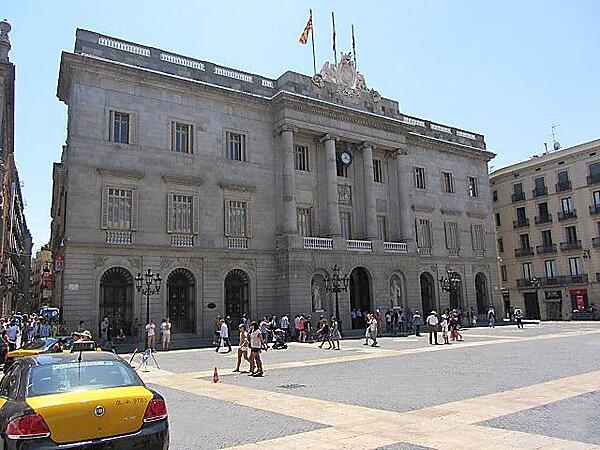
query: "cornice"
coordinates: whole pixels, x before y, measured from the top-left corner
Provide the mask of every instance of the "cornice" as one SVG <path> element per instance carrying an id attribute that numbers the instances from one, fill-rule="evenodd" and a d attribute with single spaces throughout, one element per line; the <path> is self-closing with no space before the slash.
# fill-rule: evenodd
<path id="1" fill-rule="evenodd" d="M 97 172 L 104 176 L 110 176 L 118 178 L 125 178 L 140 179 L 145 176 L 144 172 L 132 170 L 128 170 L 109 168 L 96 168 Z"/>
<path id="2" fill-rule="evenodd" d="M 407 144 L 411 144 L 418 145 L 443 152 L 455 154 L 460 156 L 464 156 L 466 152 L 470 156 L 487 162 L 494 158 L 495 154 L 486 150 L 480 149 L 462 144 L 434 138 L 434 137 L 419 134 L 417 133 L 411 132 L 406 135 Z"/>
<path id="3" fill-rule="evenodd" d="M 190 177 L 174 175 L 161 175 L 165 183 L 169 183 L 181 185 L 199 186 L 202 185 L 203 181 L 201 178 L 194 177 Z"/>
<path id="4" fill-rule="evenodd" d="M 230 190 L 241 191 L 252 192 L 256 190 L 256 186 L 237 183 L 235 182 L 222 181 L 218 183 L 219 187 L 224 190 Z"/>

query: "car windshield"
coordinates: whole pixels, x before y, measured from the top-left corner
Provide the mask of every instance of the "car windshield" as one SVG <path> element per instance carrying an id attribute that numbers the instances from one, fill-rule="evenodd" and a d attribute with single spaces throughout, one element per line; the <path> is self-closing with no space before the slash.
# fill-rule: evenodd
<path id="1" fill-rule="evenodd" d="M 83 391 L 116 387 L 135 386 L 143 386 L 142 382 L 133 369 L 120 361 L 85 361 L 79 362 L 73 362 L 36 366 L 31 368 L 27 390 L 27 397 L 78 391 Z"/>
<path id="2" fill-rule="evenodd" d="M 22 350 L 36 350 L 41 349 L 54 343 L 58 340 L 55 339 L 34 339 L 34 340 L 21 347 Z"/>

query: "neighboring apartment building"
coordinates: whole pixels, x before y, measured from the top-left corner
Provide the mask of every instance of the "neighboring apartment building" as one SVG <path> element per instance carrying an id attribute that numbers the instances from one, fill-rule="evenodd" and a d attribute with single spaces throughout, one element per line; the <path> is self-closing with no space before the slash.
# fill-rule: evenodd
<path id="1" fill-rule="evenodd" d="M 600 295 L 600 139 L 562 150 L 541 155 L 496 171 L 490 175 L 497 239 L 498 254 L 501 260 L 499 264 L 505 310 L 518 305 L 522 307 L 527 317 L 548 320 L 559 320 L 570 319 L 574 310 L 586 310 L 594 303 L 598 306 Z"/>
<path id="2" fill-rule="evenodd" d="M 0 187 L 0 227 L 0 285 L 1 313 L 6 313 L 12 310 L 23 310 L 28 306 L 29 284 L 29 276 L 32 242 L 32 238 L 26 223 L 24 211 L 24 204 L 19 177 L 14 158 L 14 123 L 15 105 L 14 101 L 15 75 L 15 68 L 9 59 L 8 54 L 11 47 L 8 34 L 11 28 L 7 21 L 0 21 L 0 179 L 3 183 Z"/>
<path id="3" fill-rule="evenodd" d="M 30 299 L 31 311 L 39 311 L 40 307 L 45 305 L 54 306 L 52 293 L 53 289 L 53 261 L 52 254 L 48 247 L 44 246 L 41 250 L 37 251 L 35 258 L 32 259 L 30 277 Z"/>
<path id="4" fill-rule="evenodd" d="M 369 88 L 347 54 L 338 65 L 328 64 L 314 78 L 291 72 L 272 79 L 78 29 L 74 53 L 62 53 L 57 97 L 68 105 L 68 134 L 61 161 L 54 166 L 52 251 L 64 261 L 64 270 L 57 275 L 55 295 L 70 326 L 81 319 L 95 323 L 107 314 L 126 333 L 134 317 L 146 322 L 146 300 L 135 290 L 134 276 L 149 269 L 162 274 L 162 291 L 150 298 L 150 318 L 172 317 L 175 332 L 212 336 L 216 315 L 229 315 L 234 325 L 243 313 L 255 319 L 266 314 L 339 312 L 345 328 L 351 326 L 351 311 L 393 307 L 427 312 L 452 306 L 485 312 L 490 305 L 500 306 L 487 162 L 495 155 L 487 151 L 483 136 L 401 114 L 397 103 Z M 324 283 L 336 263 L 349 278 L 348 291 L 340 293 L 337 305 Z M 442 292 L 440 279 L 452 269 L 461 281 L 450 293 Z"/>

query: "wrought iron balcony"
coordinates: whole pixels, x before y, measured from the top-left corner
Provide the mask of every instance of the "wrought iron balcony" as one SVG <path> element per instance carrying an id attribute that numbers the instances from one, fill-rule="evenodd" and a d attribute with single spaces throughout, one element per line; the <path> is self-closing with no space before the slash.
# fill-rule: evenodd
<path id="1" fill-rule="evenodd" d="M 518 193 L 514 193 L 511 195 L 511 199 L 513 203 L 525 200 L 525 194 L 524 192 L 520 192 Z"/>
<path id="2" fill-rule="evenodd" d="M 557 251 L 557 245 L 555 244 L 551 244 L 549 245 L 542 245 L 536 246 L 536 252 L 537 254 L 556 253 Z"/>
<path id="3" fill-rule="evenodd" d="M 586 178 L 587 184 L 590 185 L 596 184 L 600 183 L 600 174 L 595 174 L 591 175 L 588 175 Z"/>
<path id="4" fill-rule="evenodd" d="M 525 248 L 521 248 L 515 249 L 515 257 L 518 257 L 529 256 L 534 254 L 534 251 L 532 247 L 527 247 Z"/>
<path id="5" fill-rule="evenodd" d="M 535 216 L 534 220 L 536 225 L 538 225 L 552 222 L 552 216 L 551 214 L 547 214 L 545 215 Z"/>
<path id="6" fill-rule="evenodd" d="M 600 205 L 590 205 L 589 208 L 590 215 L 593 215 L 600 214 Z"/>
<path id="7" fill-rule="evenodd" d="M 568 242 L 564 242 L 560 243 L 560 247 L 561 251 L 579 250 L 583 249 L 582 248 L 581 240 L 575 240 L 577 241 Z"/>
<path id="8" fill-rule="evenodd" d="M 579 275 L 566 275 L 550 277 L 535 277 L 540 283 L 540 287 L 560 286 L 572 284 L 588 284 L 588 274 L 581 274 Z M 518 288 L 536 288 L 532 283 L 531 279 L 525 278 L 517 279 L 516 282 Z"/>
<path id="9" fill-rule="evenodd" d="M 572 189 L 572 185 L 570 180 L 566 180 L 558 183 L 555 185 L 556 189 L 556 192 L 561 192 L 565 191 L 570 190 Z"/>
<path id="10" fill-rule="evenodd" d="M 526 219 L 522 219 L 514 220 L 513 223 L 513 228 L 515 229 L 519 228 L 528 227 L 530 226 L 530 222 L 528 218 L 524 218 Z"/>
<path id="11" fill-rule="evenodd" d="M 576 208 L 571 211 L 564 211 L 558 212 L 558 219 L 559 221 L 572 219 L 577 218 Z"/>
<path id="12" fill-rule="evenodd" d="M 537 188 L 533 189 L 532 193 L 534 198 L 540 197 L 548 195 L 548 190 L 546 186 L 544 186 Z"/>

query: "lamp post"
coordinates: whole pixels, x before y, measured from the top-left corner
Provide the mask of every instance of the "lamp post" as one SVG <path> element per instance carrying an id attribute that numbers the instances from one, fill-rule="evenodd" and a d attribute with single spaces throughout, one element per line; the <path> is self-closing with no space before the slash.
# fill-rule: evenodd
<path id="1" fill-rule="evenodd" d="M 327 275 L 324 280 L 325 282 L 325 288 L 327 292 L 335 293 L 335 304 L 336 318 L 338 322 L 340 334 L 342 330 L 342 321 L 339 312 L 339 305 L 338 294 L 341 292 L 347 292 L 349 278 L 347 274 L 340 278 L 340 268 L 335 264 L 331 268 L 332 275 L 331 278 Z"/>
<path id="2" fill-rule="evenodd" d="M 149 314 L 150 304 L 150 296 L 159 292 L 160 290 L 162 279 L 158 273 L 154 274 L 151 269 L 147 269 L 146 273 L 142 274 L 139 272 L 135 278 L 136 287 L 137 291 L 141 293 L 146 296 L 146 312 L 147 318 L 146 325 L 150 322 Z"/>
<path id="3" fill-rule="evenodd" d="M 449 303 L 451 307 L 451 301 L 450 296 L 451 298 L 452 293 L 458 291 L 461 283 L 461 278 L 459 273 L 446 267 L 446 277 L 440 277 L 439 280 L 442 291 L 449 293 Z"/>

